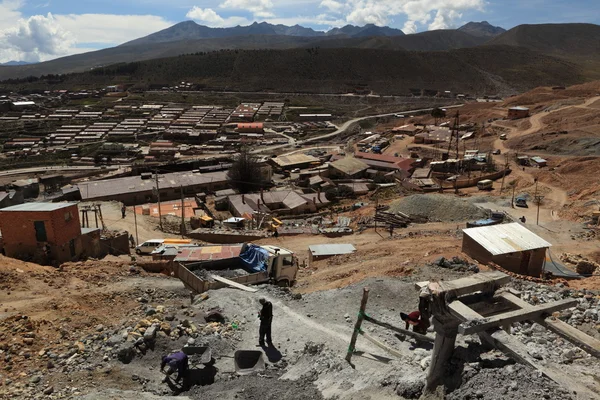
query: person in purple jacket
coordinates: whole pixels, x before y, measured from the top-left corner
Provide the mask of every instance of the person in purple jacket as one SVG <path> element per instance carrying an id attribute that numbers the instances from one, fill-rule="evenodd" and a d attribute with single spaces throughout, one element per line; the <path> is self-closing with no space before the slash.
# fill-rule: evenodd
<path id="1" fill-rule="evenodd" d="M 178 373 L 175 381 L 177 382 L 187 374 L 188 368 L 188 357 L 184 352 L 180 351 L 163 357 L 160 370 L 163 371 L 167 364 L 169 368 L 166 372 L 167 376 L 169 376 L 176 371 Z"/>

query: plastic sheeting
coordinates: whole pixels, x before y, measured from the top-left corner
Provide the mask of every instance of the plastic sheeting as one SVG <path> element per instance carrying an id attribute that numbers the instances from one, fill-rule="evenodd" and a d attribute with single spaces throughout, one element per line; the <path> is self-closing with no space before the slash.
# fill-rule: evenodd
<path id="1" fill-rule="evenodd" d="M 250 272 L 261 272 L 267 270 L 267 262 L 269 258 L 269 254 L 267 250 L 256 245 L 252 244 L 248 244 L 245 250 L 241 253 L 239 257 L 243 262 L 243 267 Z"/>

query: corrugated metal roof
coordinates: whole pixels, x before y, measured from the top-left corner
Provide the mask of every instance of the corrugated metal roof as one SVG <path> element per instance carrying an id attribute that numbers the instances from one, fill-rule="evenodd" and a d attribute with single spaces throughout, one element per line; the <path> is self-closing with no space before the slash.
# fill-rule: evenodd
<path id="1" fill-rule="evenodd" d="M 356 251 L 356 249 L 353 245 L 349 244 L 324 244 L 320 245 L 313 245 L 309 246 L 309 250 L 313 256 L 322 256 L 335 255 L 350 254 Z"/>
<path id="2" fill-rule="evenodd" d="M 553 246 L 551 244 L 527 229 L 518 223 L 510 223 L 484 227 L 463 229 L 463 232 L 482 246 L 493 255 L 498 255 L 549 247 Z"/>
<path id="3" fill-rule="evenodd" d="M 340 171 L 350 176 L 354 175 L 369 168 L 367 164 L 361 160 L 353 157 L 347 157 L 336 161 L 330 164 L 331 167 Z"/>
<path id="4" fill-rule="evenodd" d="M 32 202 L 13 206 L 1 209 L 0 212 L 8 212 L 15 211 L 19 212 L 30 211 L 54 211 L 78 204 L 74 202 L 64 203 L 52 203 Z"/>
<path id="5" fill-rule="evenodd" d="M 301 153 L 296 153 L 298 154 L 293 154 L 285 156 L 280 156 L 272 159 L 275 163 L 282 167 L 291 166 L 301 164 L 306 164 L 315 162 L 319 162 L 319 159 L 315 157 Z"/>

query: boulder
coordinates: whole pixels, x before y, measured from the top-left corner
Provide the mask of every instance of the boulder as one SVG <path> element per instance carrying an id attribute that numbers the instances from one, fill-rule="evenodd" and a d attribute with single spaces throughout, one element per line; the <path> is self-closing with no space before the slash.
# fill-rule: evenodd
<path id="1" fill-rule="evenodd" d="M 135 356 L 135 351 L 134 344 L 130 342 L 126 342 L 121 345 L 117 351 L 117 359 L 123 363 L 128 364 L 132 361 Z"/>

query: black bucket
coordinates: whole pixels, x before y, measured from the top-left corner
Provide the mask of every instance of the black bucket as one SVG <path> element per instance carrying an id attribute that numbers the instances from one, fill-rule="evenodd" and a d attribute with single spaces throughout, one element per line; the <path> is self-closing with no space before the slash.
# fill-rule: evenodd
<path id="1" fill-rule="evenodd" d="M 250 350 L 239 350 L 234 353 L 235 370 L 237 374 L 241 375 L 245 375 L 250 374 L 257 371 L 261 371 L 265 370 L 265 363 L 262 351 Z"/>

